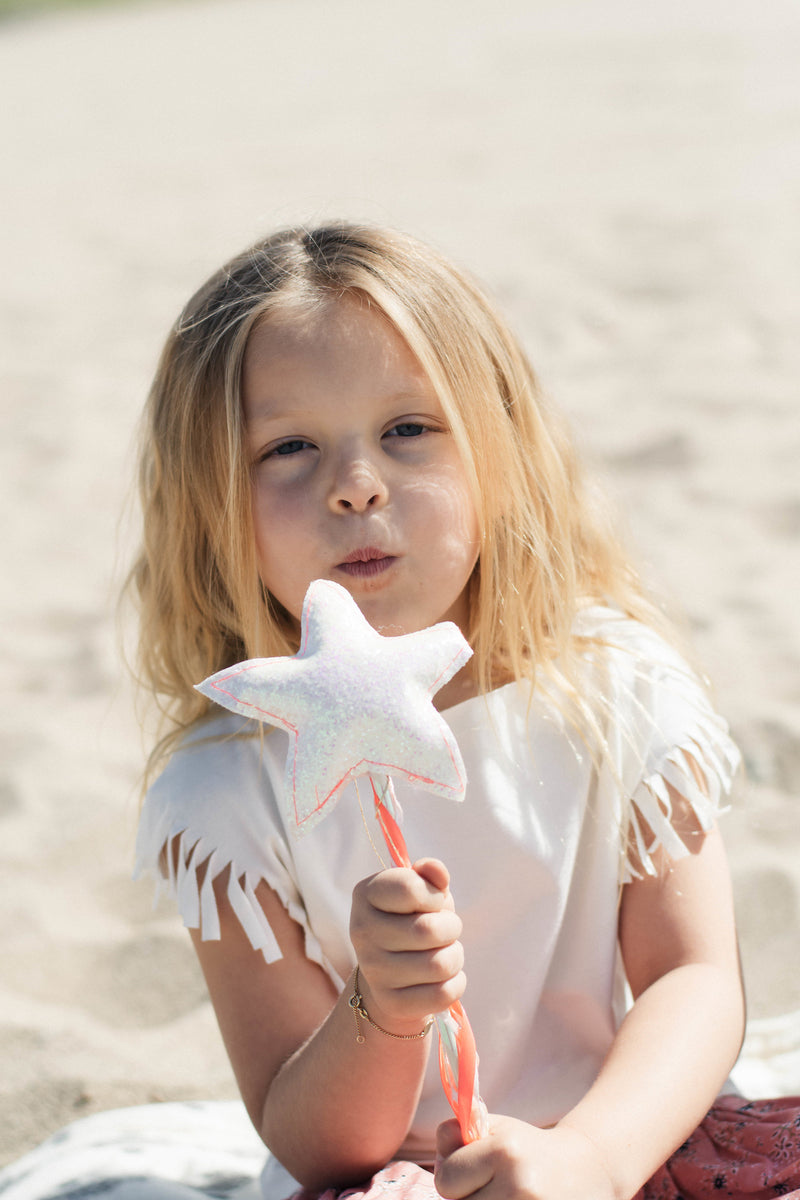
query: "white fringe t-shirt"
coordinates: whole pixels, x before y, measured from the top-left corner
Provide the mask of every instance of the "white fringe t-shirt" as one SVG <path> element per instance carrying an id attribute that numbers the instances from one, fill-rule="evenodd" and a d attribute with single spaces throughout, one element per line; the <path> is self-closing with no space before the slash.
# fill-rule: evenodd
<path id="1" fill-rule="evenodd" d="M 624 984 L 618 963 L 617 920 L 620 887 L 637 872 L 652 870 L 651 854 L 660 845 L 674 858 L 688 853 L 671 825 L 668 783 L 689 802 L 703 828 L 710 828 L 722 793 L 727 792 L 739 758 L 722 721 L 684 661 L 651 630 L 604 607 L 583 611 L 575 631 L 585 638 L 582 671 L 598 727 L 581 737 L 563 713 L 570 707 L 552 689 L 513 683 L 444 711 L 465 760 L 468 782 L 464 803 L 448 801 L 394 780 L 411 857 L 436 856 L 447 865 L 463 935 L 468 984 L 464 1000 L 479 1051 L 481 1091 L 489 1110 L 546 1126 L 558 1120 L 590 1087 L 610 1046 L 625 1007 Z M 266 880 L 304 931 L 306 952 L 341 990 L 356 962 L 348 936 L 351 893 L 356 882 L 380 868 L 372 842 L 382 843 L 376 826 L 369 837 L 357 790 L 351 784 L 329 816 L 299 841 L 291 832 L 281 792 L 288 735 L 276 729 L 251 737 L 253 725 L 226 713 L 188 735 L 146 797 L 137 842 L 137 875 L 148 870 L 176 897 L 184 922 L 210 940 L 220 936 L 212 881 L 230 866 L 229 899 L 254 949 L 272 962 L 281 955 L 254 892 Z M 450 1116 L 432 1053 L 416 1115 L 400 1157 L 431 1163 L 436 1125 Z M 588 746 L 601 730 L 608 753 L 599 768 Z M 163 849 L 174 838 L 179 844 L 177 873 Z M 197 888 L 197 866 L 211 860 L 202 889 Z M 699 767 L 705 786 L 699 787 L 686 755 Z M 369 788 L 361 783 L 365 811 Z"/>

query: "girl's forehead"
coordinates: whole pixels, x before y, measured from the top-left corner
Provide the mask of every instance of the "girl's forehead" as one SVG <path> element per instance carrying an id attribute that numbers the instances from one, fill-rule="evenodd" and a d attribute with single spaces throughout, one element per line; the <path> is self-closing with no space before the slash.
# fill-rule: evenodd
<path id="1" fill-rule="evenodd" d="M 430 378 L 400 333 L 381 309 L 357 295 L 334 298 L 310 310 L 269 315 L 253 329 L 246 348 L 242 376 L 242 400 L 247 424 L 285 414 L 293 405 L 309 403 L 313 397 L 339 403 L 347 397 L 370 397 L 377 402 L 403 401 L 441 406 Z"/>
<path id="2" fill-rule="evenodd" d="M 279 364 L 302 362 L 309 365 L 351 356 L 354 363 L 369 360 L 379 369 L 399 369 L 427 376 L 407 342 L 381 308 L 361 293 L 353 292 L 320 300 L 312 305 L 292 306 L 267 313 L 255 325 L 247 340 L 244 365 L 245 374 L 279 368 Z"/>
<path id="3" fill-rule="evenodd" d="M 394 332 L 394 327 L 380 308 L 364 294 L 356 291 L 348 291 L 338 295 L 322 295 L 311 298 L 291 298 L 286 303 L 273 305 L 257 320 L 248 340 L 248 347 L 254 339 L 273 341 L 276 345 L 297 343 L 312 338 L 330 339 L 357 335 L 364 336 L 370 330 L 385 326 Z"/>

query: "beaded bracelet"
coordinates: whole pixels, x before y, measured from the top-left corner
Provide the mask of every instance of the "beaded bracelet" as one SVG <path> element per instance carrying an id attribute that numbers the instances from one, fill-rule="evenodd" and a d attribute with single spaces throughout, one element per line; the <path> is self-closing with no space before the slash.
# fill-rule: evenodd
<path id="1" fill-rule="evenodd" d="M 429 1032 L 434 1022 L 433 1017 L 429 1017 L 422 1031 L 417 1033 L 405 1034 L 396 1034 L 383 1028 L 374 1021 L 364 1006 L 363 997 L 359 989 L 359 969 L 356 965 L 354 976 L 353 994 L 348 1001 L 349 1006 L 353 1010 L 356 1027 L 356 1042 L 363 1045 L 366 1039 L 361 1031 L 360 1020 L 365 1020 L 377 1030 L 385 1035 L 397 1040 L 423 1040 Z"/>

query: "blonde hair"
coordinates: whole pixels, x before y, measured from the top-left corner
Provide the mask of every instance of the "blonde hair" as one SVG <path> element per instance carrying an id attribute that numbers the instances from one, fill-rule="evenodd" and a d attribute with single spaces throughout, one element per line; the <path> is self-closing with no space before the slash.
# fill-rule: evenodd
<path id="1" fill-rule="evenodd" d="M 436 251 L 405 235 L 368 226 L 342 223 L 281 231 L 249 248 L 218 271 L 191 299 L 171 331 L 161 357 L 145 413 L 139 479 L 144 520 L 142 549 L 129 579 L 140 607 L 139 675 L 160 704 L 167 728 L 151 759 L 151 769 L 170 750 L 180 733 L 205 715 L 209 703 L 193 687 L 206 676 L 247 657 L 292 654 L 297 648 L 296 624 L 262 587 L 257 571 L 240 395 L 243 359 L 249 335 L 257 323 L 354 293 L 379 308 L 398 330 L 427 373 L 448 416 L 474 496 L 482 532 L 479 560 L 468 586 L 470 640 L 479 690 L 542 670 L 557 675 L 556 658 L 568 663 L 574 614 L 582 602 L 608 600 L 629 615 L 663 627 L 663 616 L 649 601 L 594 492 L 587 490 L 566 428 L 545 399 L 524 353 L 484 293 Z"/>

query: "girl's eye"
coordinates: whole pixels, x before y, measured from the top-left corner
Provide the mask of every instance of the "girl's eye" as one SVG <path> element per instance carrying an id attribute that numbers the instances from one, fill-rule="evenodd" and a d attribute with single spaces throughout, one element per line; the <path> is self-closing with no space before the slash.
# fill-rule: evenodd
<path id="1" fill-rule="evenodd" d="M 296 454 L 308 447 L 309 443 L 302 439 L 297 438 L 290 439 L 275 446 L 265 457 L 282 456 L 288 456 Z"/>
<path id="2" fill-rule="evenodd" d="M 387 431 L 388 435 L 404 438 L 409 438 L 418 437 L 426 431 L 426 427 L 422 424 L 418 422 L 400 422 Z"/>

